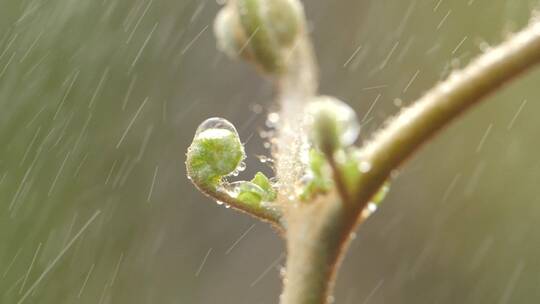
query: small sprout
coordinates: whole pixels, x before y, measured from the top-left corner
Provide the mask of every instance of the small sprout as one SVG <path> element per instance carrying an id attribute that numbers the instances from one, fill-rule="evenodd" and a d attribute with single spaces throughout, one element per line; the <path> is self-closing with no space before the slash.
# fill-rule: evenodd
<path id="1" fill-rule="evenodd" d="M 333 97 L 325 96 L 318 96 L 308 106 L 307 110 L 308 124 L 311 130 L 311 137 L 316 146 L 324 153 L 328 155 L 333 155 L 333 153 L 342 148 L 352 145 L 356 140 L 360 132 L 360 127 L 355 112 L 345 103 Z"/>
<path id="2" fill-rule="evenodd" d="M 333 184 L 332 180 L 328 177 L 330 173 L 329 172 L 328 164 L 325 158 L 319 151 L 312 149 L 309 154 L 309 169 L 307 174 L 304 178 L 304 187 L 300 195 L 300 199 L 304 201 L 310 200 L 317 195 L 326 193 L 332 188 Z"/>
<path id="3" fill-rule="evenodd" d="M 269 201 L 274 201 L 277 197 L 277 193 L 273 186 L 271 182 L 263 173 L 259 172 L 258 172 L 251 181 L 254 184 L 260 187 L 264 190 L 265 194 L 265 195 L 262 200 Z"/>
<path id="4" fill-rule="evenodd" d="M 233 196 L 239 201 L 245 204 L 252 205 L 259 205 L 263 201 L 266 196 L 266 192 L 259 186 L 251 182 L 245 181 L 241 181 L 230 184 L 231 189 L 232 187 Z"/>
<path id="5" fill-rule="evenodd" d="M 233 183 L 228 186 L 232 189 L 232 196 L 238 200 L 246 204 L 253 205 L 257 205 L 264 201 L 267 202 L 271 202 L 275 200 L 277 196 L 277 194 L 270 181 L 262 172 L 258 172 L 255 176 L 251 181 L 242 181 Z"/>
<path id="6" fill-rule="evenodd" d="M 191 146 L 188 148 L 186 165 L 189 177 L 196 183 L 207 187 L 216 188 L 221 181 L 223 177 L 230 175 L 241 169 L 243 160 L 245 156 L 243 145 L 240 141 L 238 133 L 232 124 L 226 120 L 221 118 L 210 118 L 205 121 L 198 127 Z"/>
<path id="7" fill-rule="evenodd" d="M 292 50 L 297 39 L 302 30 L 304 17 L 303 8 L 299 0 L 231 0 L 220 12 L 215 20 L 214 29 L 218 42 L 218 47 L 233 59 L 240 55 L 246 59 L 254 61 L 262 70 L 268 73 L 280 73 L 285 70 L 288 53 Z"/>

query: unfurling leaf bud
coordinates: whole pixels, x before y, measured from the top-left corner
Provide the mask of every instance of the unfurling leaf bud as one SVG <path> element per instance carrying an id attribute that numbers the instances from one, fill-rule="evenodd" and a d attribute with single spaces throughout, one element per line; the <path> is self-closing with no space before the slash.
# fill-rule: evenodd
<path id="1" fill-rule="evenodd" d="M 251 181 L 254 184 L 258 186 L 264 190 L 265 194 L 263 198 L 263 200 L 268 201 L 273 201 L 275 200 L 277 196 L 277 192 L 274 188 L 271 182 L 263 173 L 259 172 L 258 172 Z"/>
<path id="2" fill-rule="evenodd" d="M 259 171 L 251 181 L 243 181 L 235 182 L 229 185 L 228 184 L 229 191 L 235 198 L 243 203 L 250 205 L 257 205 L 264 201 L 265 202 L 270 202 L 274 201 L 277 197 L 277 193 L 269 179 L 262 173 Z"/>
<path id="3" fill-rule="evenodd" d="M 189 177 L 194 180 L 195 183 L 214 188 L 219 184 L 222 178 L 235 172 L 241 170 L 243 160 L 245 156 L 244 149 L 237 132 L 233 125 L 225 119 L 219 118 L 210 118 L 203 122 L 198 128 L 192 143 L 188 149 L 186 165 Z"/>
<path id="4" fill-rule="evenodd" d="M 319 148 L 323 153 L 331 155 L 337 150 L 343 147 L 352 145 L 359 135 L 360 130 L 360 126 L 357 120 L 355 112 L 345 103 L 333 97 L 325 96 L 320 96 L 315 98 L 308 106 L 307 111 L 308 127 L 310 128 L 311 138 L 317 148 Z"/>
<path id="5" fill-rule="evenodd" d="M 215 21 L 214 29 L 218 42 L 218 47 L 227 54 L 234 58 L 240 55 L 245 58 L 252 61 L 265 72 L 273 74 L 283 72 L 286 67 L 286 62 L 304 25 L 304 14 L 302 4 L 297 0 L 230 0 L 227 4 L 219 13 Z"/>
<path id="6" fill-rule="evenodd" d="M 319 194 L 323 194 L 329 191 L 333 187 L 333 182 L 330 178 L 330 172 L 328 172 L 328 164 L 323 154 L 319 151 L 312 149 L 309 153 L 309 167 L 307 173 L 302 180 L 304 185 L 303 190 L 300 195 L 300 199 L 303 201 L 309 200 Z"/>

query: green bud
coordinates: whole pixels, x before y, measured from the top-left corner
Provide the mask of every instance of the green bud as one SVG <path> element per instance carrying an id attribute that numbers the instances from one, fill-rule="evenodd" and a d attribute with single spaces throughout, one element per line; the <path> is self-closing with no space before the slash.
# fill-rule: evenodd
<path id="1" fill-rule="evenodd" d="M 277 193 L 273 186 L 271 182 L 263 173 L 259 172 L 258 172 L 250 182 L 258 186 L 263 190 L 264 190 L 265 194 L 263 198 L 266 201 L 274 201 L 277 197 Z"/>
<path id="2" fill-rule="evenodd" d="M 311 130 L 311 138 L 314 143 L 320 150 L 326 154 L 332 155 L 337 150 L 346 146 L 352 145 L 357 138 L 360 131 L 360 126 L 358 123 L 355 112 L 345 103 L 335 98 L 327 96 L 318 96 L 308 105 L 307 112 L 308 125 Z"/>
<path id="3" fill-rule="evenodd" d="M 247 37 L 245 37 L 245 33 L 241 27 L 240 20 L 235 7 L 231 5 L 228 5 L 219 11 L 214 23 L 214 31 L 217 38 L 218 49 L 219 49 L 225 53 L 231 58 L 235 58 L 241 55 L 247 58 L 249 54 L 246 50 Z"/>
<path id="4" fill-rule="evenodd" d="M 270 181 L 264 174 L 259 172 L 255 176 L 251 181 L 241 181 L 232 183 L 225 186 L 225 187 L 230 195 L 240 201 L 246 204 L 253 205 L 258 205 L 263 201 L 267 202 L 271 202 L 275 200 L 277 196 L 277 194 Z"/>
<path id="5" fill-rule="evenodd" d="M 239 181 L 241 182 L 236 182 L 229 185 L 233 188 L 233 192 L 236 193 L 236 199 L 243 203 L 251 205 L 257 205 L 264 201 L 266 196 L 266 192 L 259 186 L 251 182 L 243 181 Z"/>
<path id="6" fill-rule="evenodd" d="M 254 62 L 264 71 L 268 73 L 282 73 L 285 69 L 288 56 L 302 30 L 304 19 L 303 7 L 298 0 L 230 0 L 217 16 L 214 26 L 214 30 L 218 41 L 218 47 L 228 55 L 235 58 L 239 55 Z"/>
<path id="7" fill-rule="evenodd" d="M 329 178 L 330 174 L 327 161 L 323 155 L 319 151 L 315 150 L 311 150 L 309 154 L 309 168 L 308 173 L 303 179 L 304 183 L 304 187 L 302 192 L 300 195 L 300 199 L 304 201 L 311 199 L 315 196 L 319 194 L 323 194 L 328 192 L 331 188 L 333 184 L 332 180 Z"/>
<path id="8" fill-rule="evenodd" d="M 193 179 L 196 183 L 200 183 L 206 186 L 216 187 L 221 182 L 222 178 L 240 170 L 242 162 L 245 157 L 244 149 L 237 132 L 233 125 L 225 119 L 219 118 L 210 118 L 201 124 L 197 130 L 191 146 L 188 148 L 186 165 L 189 177 Z"/>

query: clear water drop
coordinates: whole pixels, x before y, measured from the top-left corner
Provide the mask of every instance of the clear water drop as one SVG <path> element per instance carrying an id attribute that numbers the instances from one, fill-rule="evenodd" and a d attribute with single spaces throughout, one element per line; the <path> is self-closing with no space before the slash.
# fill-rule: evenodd
<path id="1" fill-rule="evenodd" d="M 274 160 L 271 158 L 267 156 L 263 155 L 259 155 L 258 157 L 260 162 L 264 164 L 267 163 L 272 163 Z"/>
<path id="2" fill-rule="evenodd" d="M 238 196 L 242 193 L 246 193 L 248 192 L 256 195 L 262 198 L 263 197 L 265 196 L 265 191 L 259 186 L 251 182 L 243 181 L 237 181 L 239 182 L 234 182 L 229 184 L 226 188 L 227 193 L 233 197 L 238 198 Z"/>
<path id="3" fill-rule="evenodd" d="M 285 267 L 280 267 L 279 272 L 281 277 L 284 278 L 285 278 L 286 274 L 286 270 Z"/>
<path id="4" fill-rule="evenodd" d="M 310 171 L 308 171 L 305 175 L 301 177 L 300 182 L 300 184 L 304 187 L 310 184 L 314 179 L 313 173 Z"/>
<path id="5" fill-rule="evenodd" d="M 198 179 L 205 180 L 209 180 L 230 175 L 238 175 L 239 172 L 245 169 L 245 165 L 243 162 L 245 155 L 244 149 L 239 137 L 238 133 L 233 125 L 228 121 L 222 118 L 213 117 L 206 120 L 200 124 L 196 131 L 192 145 L 188 149 L 188 158 L 192 167 L 192 171 L 199 175 Z"/>
<path id="6" fill-rule="evenodd" d="M 270 113 L 269 113 L 267 118 L 266 125 L 267 127 L 271 128 L 275 128 L 279 122 L 280 121 L 280 117 L 278 113 L 274 112 Z"/>
<path id="7" fill-rule="evenodd" d="M 367 205 L 367 209 L 370 213 L 374 213 L 377 209 L 377 204 L 373 203 L 375 202 L 371 202 Z"/>
<path id="8" fill-rule="evenodd" d="M 479 47 L 482 52 L 487 52 L 491 50 L 492 48 L 489 44 L 489 43 L 485 41 L 481 41 L 483 42 L 480 42 Z"/>
<path id="9" fill-rule="evenodd" d="M 368 173 L 371 170 L 372 166 L 368 161 L 361 161 L 359 165 L 359 168 L 360 172 L 364 173 Z"/>
<path id="10" fill-rule="evenodd" d="M 204 120 L 199 126 L 196 131 L 195 135 L 196 139 L 203 135 L 206 132 L 210 130 L 215 130 L 217 134 L 221 133 L 225 133 L 225 131 L 232 133 L 238 136 L 238 133 L 234 125 L 224 118 L 214 117 Z"/>
<path id="11" fill-rule="evenodd" d="M 275 133 L 275 132 L 271 130 L 268 130 L 264 131 L 260 131 L 259 135 L 260 135 L 261 138 L 266 139 L 273 138 Z"/>

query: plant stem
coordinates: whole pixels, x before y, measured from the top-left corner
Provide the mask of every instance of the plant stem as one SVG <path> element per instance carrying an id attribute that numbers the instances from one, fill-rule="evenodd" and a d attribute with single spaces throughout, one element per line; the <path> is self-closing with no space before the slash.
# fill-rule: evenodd
<path id="1" fill-rule="evenodd" d="M 270 224 L 279 232 L 283 232 L 283 220 L 282 209 L 277 205 L 266 202 L 262 202 L 259 204 L 247 204 L 238 200 L 227 193 L 194 181 L 194 183 L 198 190 L 210 198 L 214 199 L 223 204 L 225 204 L 239 211 L 246 213 Z"/>
<path id="2" fill-rule="evenodd" d="M 371 164 L 371 170 L 363 176 L 358 186 L 359 193 L 356 199 L 357 212 L 360 212 L 368 201 L 388 178 L 392 171 L 396 169 L 424 143 L 458 116 L 490 94 L 540 62 L 540 21 L 533 21 L 527 28 L 516 34 L 507 41 L 482 55 L 461 71 L 453 72 L 448 79 L 438 85 L 409 107 L 404 109 L 398 116 L 393 119 L 362 148 L 361 154 L 364 159 Z"/>
<path id="3" fill-rule="evenodd" d="M 281 304 L 326 304 L 332 289 L 336 270 L 346 249 L 349 236 L 354 229 L 362 211 L 371 198 L 378 191 L 394 170 L 398 167 L 424 143 L 460 114 L 508 82 L 540 62 L 540 23 L 533 23 L 527 28 L 514 36 L 510 40 L 482 55 L 462 71 L 455 72 L 445 81 L 438 85 L 410 107 L 406 108 L 381 131 L 376 134 L 373 139 L 362 148 L 361 153 L 363 159 L 371 164 L 371 170 L 363 175 L 358 186 L 358 191 L 353 205 L 343 204 L 340 199 L 324 197 L 313 203 L 296 205 L 287 209 L 287 242 L 288 254 L 284 284 L 284 292 L 281 299 Z"/>
<path id="4" fill-rule="evenodd" d="M 288 217 L 289 223 L 287 233 L 287 252 L 286 272 L 284 280 L 284 290 L 280 304 L 318 304 L 331 302 L 330 298 L 338 265 L 348 243 L 349 233 L 355 225 L 356 220 L 346 208 L 347 205 L 342 203 L 336 194 L 322 197 L 318 200 L 291 210 Z"/>
<path id="5" fill-rule="evenodd" d="M 280 120 L 275 141 L 274 157 L 276 161 L 276 175 L 280 183 L 280 193 L 282 204 L 287 204 L 291 197 L 295 197 L 301 179 L 305 172 L 305 165 L 302 161 L 303 155 L 307 154 L 309 149 L 307 145 L 307 130 L 305 130 L 303 113 L 306 105 L 315 94 L 318 86 L 316 65 L 311 44 L 306 32 L 302 32 L 296 45 L 289 55 L 287 72 L 277 78 L 278 93 L 277 100 L 280 106 Z"/>

